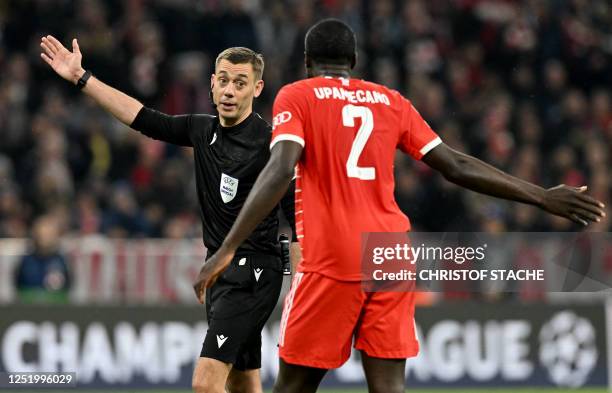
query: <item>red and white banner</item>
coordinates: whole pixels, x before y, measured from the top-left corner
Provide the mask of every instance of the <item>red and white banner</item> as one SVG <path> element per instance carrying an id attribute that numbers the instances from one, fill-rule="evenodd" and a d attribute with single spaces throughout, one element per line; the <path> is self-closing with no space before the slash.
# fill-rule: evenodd
<path id="1" fill-rule="evenodd" d="M 204 261 L 206 250 L 200 240 L 166 240 L 158 239 L 136 240 L 113 240 L 100 237 L 89 237 L 65 240 L 62 245 L 62 251 L 68 261 L 73 277 L 73 287 L 71 293 L 71 300 L 76 303 L 132 303 L 194 302 L 192 283 Z M 10 302 L 15 299 L 14 280 L 14 273 L 22 256 L 27 252 L 27 240 L 0 240 L 0 302 Z"/>

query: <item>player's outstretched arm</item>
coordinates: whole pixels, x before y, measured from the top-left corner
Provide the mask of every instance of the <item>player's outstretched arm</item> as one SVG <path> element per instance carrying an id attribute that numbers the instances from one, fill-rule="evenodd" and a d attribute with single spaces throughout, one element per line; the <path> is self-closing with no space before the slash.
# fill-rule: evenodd
<path id="1" fill-rule="evenodd" d="M 92 98 L 101 106 L 123 123 L 130 126 L 143 106 L 139 101 L 105 84 L 94 77 L 90 77 L 82 91 Z M 42 37 L 40 45 L 43 51 L 40 55 L 46 63 L 59 75 L 66 80 L 76 85 L 78 81 L 85 72 L 81 65 L 82 55 L 76 38 L 72 40 L 72 52 L 63 46 L 60 41 L 50 35 Z"/>
<path id="2" fill-rule="evenodd" d="M 567 218 L 579 224 L 586 225 L 590 222 L 599 222 L 600 218 L 605 216 L 604 204 L 585 194 L 586 186 L 578 188 L 562 185 L 546 189 L 510 175 L 476 158 L 457 151 L 442 143 L 425 155 L 422 159 L 426 164 L 438 171 L 448 180 L 456 184 L 477 192 L 501 198 L 525 203 L 537 206 L 550 213 Z"/>
<path id="3" fill-rule="evenodd" d="M 203 302 L 205 288 L 210 287 L 230 263 L 237 249 L 248 237 L 257 226 L 278 204 L 287 191 L 293 177 L 295 166 L 302 153 L 302 145 L 292 141 L 281 141 L 273 147 L 270 159 L 260 174 L 238 216 L 220 248 L 204 265 L 194 285 L 194 289 L 199 300 Z"/>

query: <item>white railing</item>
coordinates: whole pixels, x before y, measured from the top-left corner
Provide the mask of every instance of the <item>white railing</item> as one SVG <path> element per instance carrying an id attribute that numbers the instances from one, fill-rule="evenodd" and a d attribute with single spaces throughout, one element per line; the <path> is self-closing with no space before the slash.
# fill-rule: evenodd
<path id="1" fill-rule="evenodd" d="M 192 284 L 205 259 L 206 250 L 200 239 L 173 240 L 163 239 L 111 239 L 97 235 L 93 236 L 63 239 L 60 248 L 69 264 L 73 279 L 70 300 L 76 304 L 108 304 L 127 303 L 150 304 L 179 303 L 194 304 L 195 300 Z M 511 241 L 526 237 L 515 233 L 507 236 L 508 240 L 489 252 L 486 264 L 487 269 L 516 268 L 546 268 L 547 283 L 534 287 L 532 282 L 516 282 L 513 286 L 504 281 L 487 282 L 476 290 L 520 292 L 516 297 L 521 299 L 520 293 L 538 294 L 537 300 L 545 298 L 550 301 L 591 301 L 610 293 L 612 286 L 612 236 L 608 233 L 599 233 L 583 240 L 567 242 L 562 239 L 573 239 L 572 234 L 560 236 L 540 234 L 542 240 L 523 249 Z M 28 252 L 29 241 L 22 239 L 0 239 L 0 304 L 13 302 L 16 298 L 14 279 L 14 272 L 22 256 Z M 465 285 L 458 287 L 445 287 L 438 282 L 426 289 L 438 292 L 465 290 Z M 582 277 L 579 288 L 559 291 L 560 285 L 570 278 L 570 284 L 577 277 Z M 571 260 L 578 255 L 578 270 L 574 271 Z M 563 258 L 556 260 L 560 254 Z"/>
<path id="2" fill-rule="evenodd" d="M 67 239 L 62 242 L 61 249 L 69 264 L 73 277 L 73 286 L 70 296 L 74 303 L 157 303 L 170 302 L 193 303 L 195 299 L 193 294 L 192 283 L 204 261 L 206 250 L 199 239 L 181 240 L 150 239 L 142 240 L 118 240 L 95 236 L 82 238 Z M 0 239 L 0 304 L 15 301 L 14 272 L 22 256 L 28 249 L 28 241 L 21 239 Z"/>

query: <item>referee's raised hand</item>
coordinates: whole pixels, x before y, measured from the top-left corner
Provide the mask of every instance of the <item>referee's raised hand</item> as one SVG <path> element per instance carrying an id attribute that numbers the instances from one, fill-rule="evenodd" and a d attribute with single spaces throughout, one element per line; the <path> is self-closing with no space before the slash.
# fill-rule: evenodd
<path id="1" fill-rule="evenodd" d="M 217 279 L 230 264 L 236 251 L 230 251 L 220 248 L 213 256 L 206 261 L 197 278 L 193 287 L 198 300 L 202 305 L 204 302 L 206 289 L 212 286 Z"/>
<path id="2" fill-rule="evenodd" d="M 41 38 L 41 46 L 43 51 L 41 54 L 42 59 L 60 76 L 70 82 L 76 84 L 79 79 L 85 72 L 81 65 L 82 56 L 76 37 L 72 41 L 72 52 L 63 46 L 60 41 L 50 35 L 48 35 Z"/>

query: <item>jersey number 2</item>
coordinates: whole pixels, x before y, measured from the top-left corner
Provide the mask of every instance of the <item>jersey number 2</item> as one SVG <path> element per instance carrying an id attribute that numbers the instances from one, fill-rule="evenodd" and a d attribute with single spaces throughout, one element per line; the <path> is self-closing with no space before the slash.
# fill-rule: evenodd
<path id="1" fill-rule="evenodd" d="M 349 104 L 343 107 L 342 112 L 343 125 L 346 127 L 355 127 L 355 118 L 361 118 L 361 125 L 358 130 L 352 145 L 346 165 L 347 173 L 348 177 L 352 177 L 364 180 L 374 180 L 376 177 L 375 167 L 359 167 L 357 164 L 360 156 L 373 130 L 374 125 L 373 114 L 369 108 L 362 106 L 356 106 Z"/>

